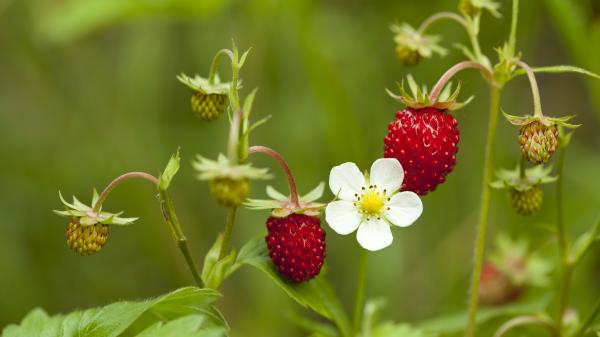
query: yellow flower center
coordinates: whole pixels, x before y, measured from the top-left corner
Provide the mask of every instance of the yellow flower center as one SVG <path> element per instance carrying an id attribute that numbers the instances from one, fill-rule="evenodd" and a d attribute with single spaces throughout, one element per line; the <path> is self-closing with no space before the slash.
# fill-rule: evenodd
<path id="1" fill-rule="evenodd" d="M 383 208 L 385 204 L 386 198 L 385 193 L 381 193 L 377 191 L 376 186 L 370 186 L 367 188 L 363 188 L 363 192 L 360 196 L 356 195 L 358 201 L 354 204 L 360 209 L 360 212 L 368 216 L 378 216 Z"/>

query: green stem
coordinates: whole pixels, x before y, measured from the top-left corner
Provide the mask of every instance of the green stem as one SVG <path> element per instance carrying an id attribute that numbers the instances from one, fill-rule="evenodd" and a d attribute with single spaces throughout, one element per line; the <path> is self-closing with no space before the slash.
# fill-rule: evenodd
<path id="1" fill-rule="evenodd" d="M 496 137 L 501 88 L 492 85 L 491 91 L 489 121 L 485 157 L 481 195 L 480 213 L 474 250 L 474 261 L 469 295 L 468 310 L 468 318 L 465 336 L 470 337 L 474 337 L 476 313 L 477 313 L 479 284 L 485 249 L 488 214 L 490 201 L 490 185 L 493 175 Z"/>
<path id="2" fill-rule="evenodd" d="M 228 252 L 232 234 L 233 228 L 235 223 L 235 219 L 237 207 L 230 207 L 228 210 L 226 220 L 225 230 L 223 234 L 223 238 L 220 249 L 219 256 L 219 261 L 226 256 Z"/>
<path id="3" fill-rule="evenodd" d="M 596 318 L 600 313 L 600 298 L 598 298 L 594 306 L 594 308 L 584 323 L 572 336 L 573 337 L 582 337 L 586 333 L 588 329 L 593 323 Z"/>
<path id="4" fill-rule="evenodd" d="M 357 284 L 355 301 L 353 315 L 353 328 L 354 336 L 358 335 L 360 328 L 360 324 L 362 320 L 362 315 L 364 307 L 365 299 L 365 292 L 366 280 L 368 272 L 368 251 L 361 248 L 360 250 L 358 278 Z"/>
<path id="5" fill-rule="evenodd" d="M 530 325 L 539 325 L 545 328 L 550 332 L 552 336 L 559 336 L 559 334 L 552 322 L 547 319 L 535 316 L 518 316 L 506 322 L 501 326 L 497 330 L 493 337 L 501 337 L 507 334 L 511 330 L 519 326 Z"/>
<path id="6" fill-rule="evenodd" d="M 510 55 L 513 57 L 515 56 L 516 46 L 516 36 L 518 20 L 519 0 L 513 0 L 512 5 L 512 9 L 511 28 L 508 42 Z"/>
<path id="7" fill-rule="evenodd" d="M 557 316 L 556 317 L 556 323 L 558 330 L 562 332 L 564 315 L 568 304 L 568 299 L 571 281 L 572 271 L 573 270 L 571 262 L 569 260 L 569 249 L 568 240 L 564 226 L 563 201 L 563 179 L 565 152 L 566 148 L 562 147 L 559 151 L 558 162 L 558 179 L 556 183 L 556 203 L 557 217 L 556 221 L 559 251 L 560 257 L 560 263 L 562 268 L 561 275 L 559 295 Z"/>
<path id="8" fill-rule="evenodd" d="M 478 36 L 479 27 L 480 19 L 480 14 L 476 14 L 473 18 L 468 21 L 469 23 L 467 31 L 469 36 L 470 42 L 471 43 L 476 61 L 481 62 L 484 60 L 479 43 Z"/>
<path id="9" fill-rule="evenodd" d="M 519 175 L 522 180 L 525 180 L 526 176 L 526 161 L 524 156 L 521 156 L 521 158 L 519 164 Z"/>
<path id="10" fill-rule="evenodd" d="M 174 209 L 172 201 L 165 190 L 159 189 L 160 206 L 162 211 L 163 217 L 169 227 L 178 247 L 183 255 L 195 281 L 198 287 L 204 287 L 199 273 L 194 262 L 187 245 L 187 240 L 184 234 Z"/>
<path id="11" fill-rule="evenodd" d="M 469 29 L 468 22 L 464 18 L 459 15 L 452 12 L 441 12 L 432 15 L 422 22 L 417 31 L 419 34 L 423 34 L 433 23 L 443 19 L 453 20 L 461 25 L 468 30 Z"/>
<path id="12" fill-rule="evenodd" d="M 532 93 L 534 109 L 534 116 L 539 117 L 543 117 L 541 102 L 538 84 L 534 74 L 532 70 L 528 64 L 519 60 L 519 61 L 514 62 L 526 71 L 530 84 Z"/>
<path id="13" fill-rule="evenodd" d="M 231 51 L 230 51 L 226 49 L 220 49 L 214 57 L 212 61 L 209 73 L 209 76 L 208 80 L 209 84 L 214 84 L 215 78 L 217 73 L 217 69 L 220 61 L 223 56 L 227 56 L 231 57 Z"/>

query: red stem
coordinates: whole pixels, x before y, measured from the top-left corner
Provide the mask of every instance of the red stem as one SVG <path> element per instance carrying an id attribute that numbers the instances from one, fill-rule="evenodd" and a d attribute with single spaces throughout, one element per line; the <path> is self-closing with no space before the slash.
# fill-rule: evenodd
<path id="1" fill-rule="evenodd" d="M 97 213 L 100 209 L 103 203 L 114 188 L 123 181 L 128 179 L 135 178 L 141 178 L 149 181 L 158 186 L 159 182 L 158 178 L 155 177 L 147 173 L 143 172 L 128 172 L 116 178 L 107 185 L 105 189 L 101 193 L 97 201 L 93 206 L 93 211 Z"/>
<path id="2" fill-rule="evenodd" d="M 284 171 L 287 177 L 290 191 L 291 199 L 292 204 L 296 207 L 300 208 L 299 198 L 295 181 L 291 171 L 287 163 L 281 154 L 272 149 L 268 147 L 262 146 L 253 146 L 248 149 L 248 153 L 262 153 L 268 155 L 276 160 L 280 165 Z"/>
<path id="3" fill-rule="evenodd" d="M 473 68 L 479 69 L 484 73 L 484 77 L 489 80 L 492 78 L 492 74 L 489 69 L 482 64 L 478 62 L 470 61 L 464 61 L 455 65 L 446 71 L 441 77 L 433 88 L 430 94 L 430 101 L 435 102 L 438 98 L 443 88 L 446 84 L 455 74 L 464 69 Z"/>

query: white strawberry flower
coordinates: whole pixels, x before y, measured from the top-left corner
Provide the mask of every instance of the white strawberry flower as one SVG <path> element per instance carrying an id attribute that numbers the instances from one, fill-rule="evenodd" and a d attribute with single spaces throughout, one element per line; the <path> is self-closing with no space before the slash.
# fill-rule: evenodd
<path id="1" fill-rule="evenodd" d="M 333 230 L 339 234 L 346 235 L 357 230 L 357 241 L 364 248 L 371 251 L 383 249 L 392 243 L 393 237 L 390 226 L 406 227 L 411 225 L 422 215 L 423 205 L 417 194 L 409 191 L 399 192 L 404 178 L 404 171 L 399 161 L 392 158 L 383 158 L 375 161 L 371 166 L 370 173 L 363 175 L 355 163 L 347 162 L 332 168 L 329 179 L 329 185 L 332 192 L 337 196 L 338 200 L 329 203 L 326 208 L 326 221 Z"/>

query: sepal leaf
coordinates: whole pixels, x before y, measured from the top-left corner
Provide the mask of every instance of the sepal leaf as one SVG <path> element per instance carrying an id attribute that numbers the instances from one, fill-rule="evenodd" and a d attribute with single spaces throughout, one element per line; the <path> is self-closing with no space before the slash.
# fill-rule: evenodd
<path id="1" fill-rule="evenodd" d="M 159 189 L 163 191 L 167 190 L 173 178 L 176 174 L 180 168 L 180 160 L 179 149 L 174 155 L 172 155 L 164 171 L 160 176 L 159 181 Z"/>
<path id="2" fill-rule="evenodd" d="M 88 206 L 79 201 L 74 195 L 73 198 L 73 203 L 66 202 L 59 190 L 59 198 L 65 207 L 65 211 L 56 210 L 52 211 L 57 215 L 69 217 L 78 219 L 79 223 L 83 226 L 91 226 L 100 223 L 100 224 L 124 226 L 129 225 L 138 220 L 138 217 L 132 218 L 119 217 L 124 212 L 113 213 L 102 211 L 103 210 L 94 211 L 93 207 Z M 93 206 L 98 200 L 98 194 L 94 189 L 93 196 Z"/>

